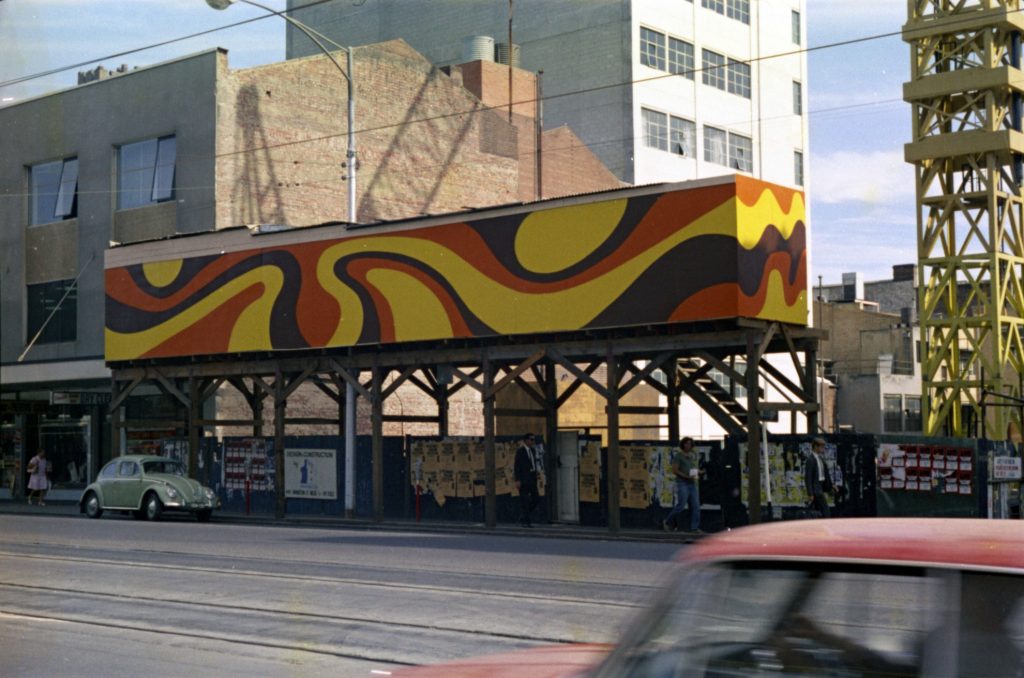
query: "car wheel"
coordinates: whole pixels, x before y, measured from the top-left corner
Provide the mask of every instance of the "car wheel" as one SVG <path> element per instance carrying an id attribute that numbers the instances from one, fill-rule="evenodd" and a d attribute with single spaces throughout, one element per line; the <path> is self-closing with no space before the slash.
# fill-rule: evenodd
<path id="1" fill-rule="evenodd" d="M 102 517 L 103 510 L 97 495 L 93 492 L 90 492 L 85 499 L 84 506 L 86 515 L 90 518 L 96 519 Z"/>
<path id="2" fill-rule="evenodd" d="M 151 521 L 156 521 L 160 519 L 163 511 L 163 506 L 158 496 L 154 493 L 149 493 L 144 500 L 144 509 L 145 517 Z"/>
<path id="3" fill-rule="evenodd" d="M 201 510 L 196 513 L 196 517 L 199 522 L 209 522 L 211 518 L 212 514 L 212 510 L 208 509 L 206 510 Z"/>
<path id="4" fill-rule="evenodd" d="M 135 520 L 142 520 L 146 519 L 146 510 L 135 510 L 130 512 L 132 516 Z"/>

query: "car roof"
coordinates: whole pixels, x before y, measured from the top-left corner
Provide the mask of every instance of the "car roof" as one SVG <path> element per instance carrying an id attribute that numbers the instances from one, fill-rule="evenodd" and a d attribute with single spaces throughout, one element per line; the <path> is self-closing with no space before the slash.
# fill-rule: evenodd
<path id="1" fill-rule="evenodd" d="M 915 565 L 977 569 L 1006 569 L 1024 574 L 1024 522 L 1013 520 L 998 520 L 943 518 L 851 518 L 776 522 L 741 528 L 706 538 L 681 553 L 680 559 L 684 561 L 751 560 L 809 560 L 817 562 L 858 562 L 882 564 Z"/>
<path id="2" fill-rule="evenodd" d="M 151 461 L 176 461 L 176 460 L 166 457 L 154 455 L 121 455 L 123 456 L 113 458 L 110 462 L 132 461 L 139 462 L 139 463 Z"/>

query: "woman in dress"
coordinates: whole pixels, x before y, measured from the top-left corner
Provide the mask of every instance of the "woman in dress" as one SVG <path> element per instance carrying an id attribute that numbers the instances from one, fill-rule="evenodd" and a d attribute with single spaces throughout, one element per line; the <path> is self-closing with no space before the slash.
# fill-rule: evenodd
<path id="1" fill-rule="evenodd" d="M 44 499 L 48 488 L 48 480 L 47 476 L 48 468 L 48 463 L 46 459 L 46 453 L 44 449 L 40 448 L 37 453 L 29 462 L 27 468 L 30 474 L 28 486 L 29 491 L 28 498 L 28 504 L 32 504 L 34 495 L 38 492 L 38 504 L 41 506 L 45 505 Z"/>

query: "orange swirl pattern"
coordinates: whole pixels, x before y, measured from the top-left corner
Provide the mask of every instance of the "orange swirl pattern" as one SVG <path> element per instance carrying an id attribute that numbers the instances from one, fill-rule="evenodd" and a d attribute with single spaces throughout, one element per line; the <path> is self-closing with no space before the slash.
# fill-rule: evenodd
<path id="1" fill-rule="evenodd" d="M 583 330 L 739 317 L 758 318 L 805 324 L 807 315 L 805 207 L 802 193 L 740 176 L 721 184 L 642 195 L 619 197 L 609 193 L 562 207 L 538 207 L 518 213 L 402 230 L 382 227 L 371 232 L 346 233 L 335 238 L 108 268 L 106 272 L 106 359 L 111 362 L 205 354 L 241 353 Z"/>

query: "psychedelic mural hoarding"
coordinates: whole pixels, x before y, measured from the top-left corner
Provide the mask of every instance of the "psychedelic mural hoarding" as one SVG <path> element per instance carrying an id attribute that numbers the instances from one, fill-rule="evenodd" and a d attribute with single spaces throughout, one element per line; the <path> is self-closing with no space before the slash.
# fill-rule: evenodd
<path id="1" fill-rule="evenodd" d="M 127 246 L 108 251 L 106 274 L 106 359 L 111 362 L 203 354 L 258 352 L 600 329 L 741 317 L 807 323 L 805 209 L 801 192 L 738 176 L 692 186 L 677 184 L 654 190 L 632 189 L 455 217 L 452 221 L 424 220 L 345 231 L 341 226 L 298 229 L 247 240 L 254 245 L 217 249 L 219 232 L 166 241 Z M 188 241 L 188 256 L 167 256 L 174 244 Z"/>

